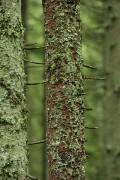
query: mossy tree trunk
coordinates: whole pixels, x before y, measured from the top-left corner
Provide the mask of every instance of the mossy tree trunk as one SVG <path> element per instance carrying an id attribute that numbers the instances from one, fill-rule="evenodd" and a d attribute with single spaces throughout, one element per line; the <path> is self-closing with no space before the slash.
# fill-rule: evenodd
<path id="1" fill-rule="evenodd" d="M 85 179 L 84 164 L 85 159 L 84 142 L 84 119 L 83 115 L 85 110 L 82 98 L 83 92 L 83 77 L 81 72 L 82 66 L 82 60 L 80 54 L 81 41 L 80 14 L 79 15 L 80 7 L 80 0 L 46 0 L 44 9 L 45 15 L 45 22 L 46 44 L 47 73 L 48 87 L 48 94 L 47 98 L 48 106 L 48 128 L 47 132 L 48 158 L 48 179 L 51 180 L 69 179 L 74 180 L 81 180 Z"/>
<path id="2" fill-rule="evenodd" d="M 99 179 L 104 180 L 119 180 L 120 178 L 120 77 L 120 25 L 120 1 L 108 0 L 106 1 L 105 2 L 106 15 L 105 38 L 105 42 L 104 51 L 105 55 L 104 66 L 106 75 L 105 88 L 103 102 L 103 123 L 102 128 L 100 133 L 102 138 L 102 144 L 103 153 L 100 170 L 101 170 L 100 174 Z"/>
<path id="3" fill-rule="evenodd" d="M 26 134 L 26 110 L 25 103 L 24 88 L 25 78 L 23 60 L 23 28 L 21 22 L 21 1 L 15 0 L 9 0 L 3 1 L 1 0 L 0 3 L 0 60 L 0 179 L 7 180 L 27 180 L 27 167 Z"/>

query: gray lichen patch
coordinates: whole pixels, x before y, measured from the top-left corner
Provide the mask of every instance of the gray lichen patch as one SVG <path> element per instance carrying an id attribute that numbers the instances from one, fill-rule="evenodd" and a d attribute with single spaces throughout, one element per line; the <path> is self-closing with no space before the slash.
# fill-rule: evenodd
<path id="1" fill-rule="evenodd" d="M 45 24 L 46 36 L 46 53 L 47 65 L 46 70 L 48 82 L 48 131 L 47 135 L 48 139 L 48 158 L 49 178 L 50 180 L 55 179 L 61 179 L 84 180 L 85 176 L 84 167 L 85 156 L 84 143 L 85 139 L 84 134 L 84 104 L 83 99 L 80 94 L 84 91 L 83 77 L 82 72 L 82 65 L 83 61 L 81 57 L 81 28 L 79 12 L 80 1 L 71 1 L 71 3 L 64 1 L 46 0 L 45 9 L 46 20 Z"/>
<path id="2" fill-rule="evenodd" d="M 4 2 L 0 9 L 0 27 L 1 31 L 0 38 L 0 176 L 1 180 L 27 180 L 28 178 L 26 177 L 27 173 L 27 151 L 26 147 L 27 135 L 26 128 L 27 124 L 27 120 L 25 100 L 24 90 L 25 82 L 24 66 L 23 57 L 23 28 L 21 22 L 21 17 L 19 3 L 17 0 L 8 1 Z"/>

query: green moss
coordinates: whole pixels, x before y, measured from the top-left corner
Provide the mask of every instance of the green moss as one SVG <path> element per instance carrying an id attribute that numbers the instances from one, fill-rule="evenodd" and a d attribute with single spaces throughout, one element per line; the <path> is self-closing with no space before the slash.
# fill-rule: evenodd
<path id="1" fill-rule="evenodd" d="M 23 57 L 23 27 L 22 27 L 20 14 L 19 7 L 20 9 L 18 2 L 15 0 L 7 1 L 6 4 L 3 4 L 2 9 L 0 6 L 0 27 L 1 31 L 0 40 L 0 178 L 6 180 L 11 180 L 15 179 L 22 180 L 26 180 L 27 168 L 26 135 L 26 122 L 27 118 L 26 113 L 24 90 L 25 79 Z"/>
<path id="2" fill-rule="evenodd" d="M 82 97 L 78 94 L 84 90 L 83 83 L 82 73 L 81 71 L 83 62 L 80 54 L 79 50 L 81 46 L 81 34 L 79 14 L 79 3 L 70 5 L 63 2 L 63 1 L 54 3 L 54 0 L 51 5 L 52 13 L 48 6 L 47 12 L 50 13 L 53 19 L 50 25 L 50 21 L 49 16 L 46 15 L 46 35 L 47 39 L 46 42 L 47 52 L 46 56 L 47 60 L 47 67 L 48 89 L 48 141 L 49 179 L 51 180 L 55 178 L 60 179 L 79 179 L 83 180 L 85 178 L 84 165 L 85 158 L 84 141 L 84 121 L 83 114 L 84 112 L 83 107 L 84 105 Z M 46 3 L 46 9 L 47 7 L 47 1 Z"/>

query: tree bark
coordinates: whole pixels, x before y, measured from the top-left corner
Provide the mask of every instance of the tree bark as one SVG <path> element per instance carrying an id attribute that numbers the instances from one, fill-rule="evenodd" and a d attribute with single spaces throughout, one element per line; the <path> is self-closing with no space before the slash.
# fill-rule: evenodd
<path id="1" fill-rule="evenodd" d="M 120 88 L 120 37 L 120 10 L 119 12 L 120 5 L 120 1 L 108 0 L 105 3 L 106 14 L 105 23 L 106 24 L 105 29 L 105 42 L 104 51 L 105 55 L 104 62 L 104 67 L 107 78 L 106 79 L 104 87 L 105 87 L 103 102 L 103 122 L 100 134 L 101 138 L 102 136 L 102 141 L 101 146 L 103 154 L 102 155 L 100 169 L 100 174 L 99 179 L 102 180 L 119 180 L 120 178 L 120 144 L 119 146 L 120 140 Z"/>
<path id="2" fill-rule="evenodd" d="M 85 159 L 84 140 L 85 142 L 84 133 L 84 118 L 83 114 L 85 109 L 83 101 L 82 96 L 84 90 L 83 85 L 83 78 L 81 70 L 83 62 L 80 54 L 81 40 L 81 32 L 80 13 L 79 15 L 80 7 L 80 0 L 46 0 L 45 3 L 44 14 L 45 12 L 45 22 L 46 44 L 47 75 L 48 85 L 47 104 L 48 102 L 48 124 L 47 139 L 48 161 L 48 180 L 60 180 L 64 179 L 79 180 L 85 180 L 84 163 Z"/>
<path id="3" fill-rule="evenodd" d="M 13 0 L 8 0 L 4 1 L 0 1 L 0 28 L 1 32 L 0 39 L 0 179 L 7 180 L 27 180 L 27 160 L 26 137 L 26 127 L 27 121 L 25 101 L 24 91 L 25 77 L 24 71 L 23 54 L 23 33 L 24 33 L 21 21 L 21 1 Z"/>

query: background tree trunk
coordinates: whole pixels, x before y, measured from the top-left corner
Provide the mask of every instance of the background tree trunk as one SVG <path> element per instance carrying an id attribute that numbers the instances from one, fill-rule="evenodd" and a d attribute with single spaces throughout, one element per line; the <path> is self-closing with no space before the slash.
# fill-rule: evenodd
<path id="1" fill-rule="evenodd" d="M 120 145 L 119 147 L 120 139 L 120 77 L 120 25 L 120 1 L 108 0 L 106 1 L 105 2 L 106 16 L 105 29 L 106 27 L 105 38 L 105 44 L 104 48 L 105 58 L 104 63 L 105 71 L 107 78 L 105 82 L 105 88 L 103 102 L 104 107 L 103 112 L 103 123 L 102 128 L 100 133 L 102 138 L 102 146 L 103 154 L 101 158 L 102 159 L 101 163 L 100 174 L 99 179 L 104 180 L 119 180 L 120 178 Z"/>
<path id="2" fill-rule="evenodd" d="M 84 67 L 84 73 L 86 76 L 97 77 L 104 77 L 103 68 L 103 32 L 104 34 L 103 27 L 103 17 L 104 19 L 103 13 L 104 13 L 103 9 L 103 5 L 104 3 L 100 0 L 81 0 L 81 10 L 80 8 L 82 23 L 82 30 L 83 28 L 82 37 L 82 53 L 84 61 L 85 64 L 90 65 L 95 68 L 88 68 Z M 93 110 L 88 112 L 85 114 L 86 124 L 87 127 L 99 127 L 101 122 L 102 109 L 101 105 L 102 103 L 101 99 L 103 94 L 102 93 L 102 89 L 104 81 L 96 80 L 91 80 L 93 81 L 88 81 L 85 85 L 85 91 L 89 93 L 87 93 L 87 98 L 85 98 L 85 104 L 86 102 L 90 108 L 91 106 Z M 85 144 L 86 151 L 89 156 L 87 159 L 86 172 L 86 179 L 89 180 L 98 180 L 98 173 L 97 175 L 98 170 L 99 162 L 101 159 L 101 153 L 99 145 L 99 129 L 102 130 L 100 128 L 92 129 L 86 129 L 85 135 L 86 135 L 87 142 Z"/>
<path id="3" fill-rule="evenodd" d="M 0 28 L 1 32 L 0 39 L 0 179 L 9 180 L 27 180 L 27 161 L 26 140 L 26 125 L 27 123 L 25 102 L 24 89 L 25 78 L 23 60 L 23 29 L 21 21 L 21 1 L 13 0 L 0 1 Z"/>
<path id="4" fill-rule="evenodd" d="M 84 148 L 84 119 L 83 114 L 85 109 L 82 98 L 83 90 L 83 77 L 81 72 L 82 64 L 82 60 L 80 56 L 81 36 L 79 6 L 80 8 L 80 2 L 75 0 L 68 1 L 62 0 L 45 0 L 45 22 L 46 44 L 47 73 L 48 83 L 48 131 L 47 135 L 48 151 L 48 172 L 49 180 L 69 179 L 74 180 L 80 179 L 81 180 L 85 179 L 84 168 L 85 153 Z"/>
<path id="5" fill-rule="evenodd" d="M 27 16 L 26 25 L 26 47 L 31 47 L 31 48 L 28 52 L 27 50 L 27 55 L 26 59 L 28 60 L 26 63 L 28 82 L 33 83 L 38 82 L 43 82 L 45 78 L 44 67 L 45 55 L 44 40 L 44 24 L 42 0 L 29 0 L 27 3 L 27 9 L 26 18 Z M 28 132 L 28 141 L 31 142 L 37 142 L 45 140 L 46 136 L 46 120 L 45 115 L 46 117 L 45 102 L 45 85 L 44 83 L 42 84 L 28 86 L 27 91 L 27 102 L 29 110 Z M 46 160 L 45 143 L 35 143 L 37 144 L 32 143 L 34 144 L 29 146 L 29 173 L 41 180 L 46 180 Z M 39 64 L 34 64 L 35 61 Z"/>

